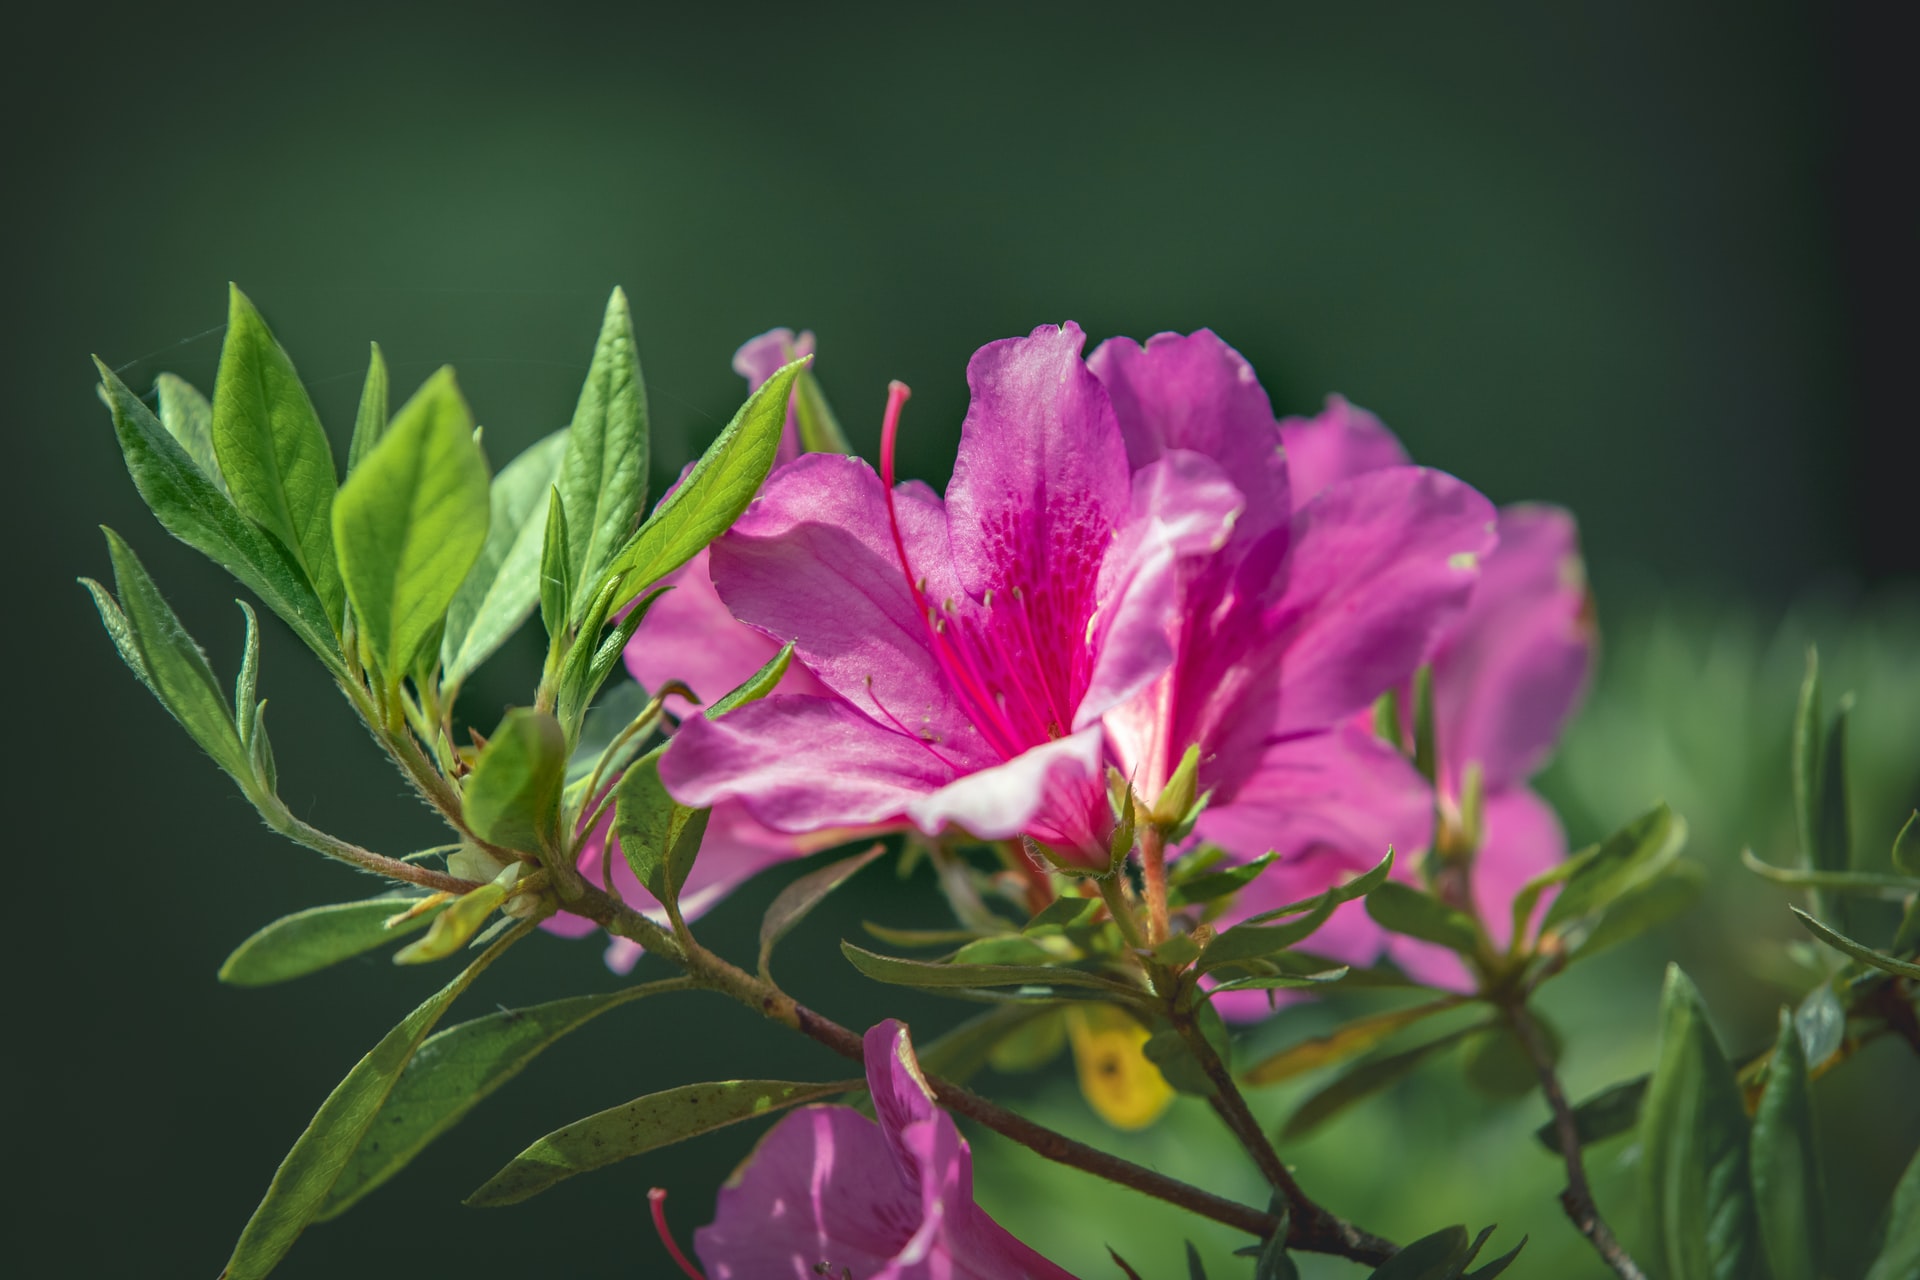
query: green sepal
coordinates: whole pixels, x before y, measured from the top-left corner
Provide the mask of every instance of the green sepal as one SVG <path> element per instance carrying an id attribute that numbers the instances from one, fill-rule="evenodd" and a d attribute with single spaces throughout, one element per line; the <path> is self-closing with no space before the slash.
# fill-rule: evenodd
<path id="1" fill-rule="evenodd" d="M 358 404 L 353 432 L 348 453 L 347 473 L 350 477 L 387 431 L 390 414 L 390 378 L 382 351 L 378 343 L 370 343 L 369 365 Z"/>
<path id="2" fill-rule="evenodd" d="M 347 674 L 334 624 L 300 564 L 283 544 L 247 519 L 220 488 L 216 486 L 146 406 L 107 366 L 95 359 L 120 448 L 137 491 L 167 531 L 227 569 L 281 617 L 338 678 Z"/>
<path id="3" fill-rule="evenodd" d="M 589 1171 L 746 1120 L 767 1116 L 797 1105 L 823 1100 L 857 1086 L 855 1081 L 812 1083 L 763 1080 L 735 1080 L 686 1085 L 652 1094 L 596 1114 L 552 1132 L 528 1148 L 464 1201 L 471 1207 L 495 1207 L 521 1202 L 572 1176 Z"/>
<path id="4" fill-rule="evenodd" d="M 576 404 L 556 482 L 565 505 L 568 522 L 567 562 L 570 581 L 577 586 L 567 620 L 578 624 L 599 589 L 607 563 L 632 535 L 645 508 L 649 464 L 650 432 L 645 388 L 626 294 L 616 286 L 609 297 L 591 363 Z"/>
<path id="5" fill-rule="evenodd" d="M 207 479 L 224 495 L 230 496 L 215 453 L 212 434 L 213 409 L 206 397 L 190 383 L 170 373 L 163 372 L 157 376 L 154 386 L 158 420 L 181 446 Z"/>
<path id="6" fill-rule="evenodd" d="M 1823 1193 L 1813 1131 L 1806 1056 L 1792 1013 L 1780 1010 L 1779 1032 L 1767 1070 L 1766 1083 L 1754 1113 L 1751 1140 L 1751 1171 L 1760 1233 L 1773 1280 L 1819 1280 L 1823 1251 Z"/>
<path id="7" fill-rule="evenodd" d="M 566 745 L 559 723 L 549 713 L 525 707 L 509 710 L 485 744 L 464 786 L 463 811 L 474 835 L 495 846 L 530 854 L 559 848 L 559 807 L 566 769 Z"/>
<path id="8" fill-rule="evenodd" d="M 408 674 L 438 636 L 449 605 L 485 543 L 489 519 L 487 463 L 472 438 L 473 418 L 450 369 L 442 368 L 397 412 L 389 429 L 341 489 L 333 509 L 334 540 L 362 645 L 390 686 Z"/>
<path id="9" fill-rule="evenodd" d="M 489 948 L 443 989 L 417 1007 L 363 1057 L 326 1099 L 279 1167 L 260 1205 L 247 1223 L 222 1274 L 224 1280 L 260 1280 L 274 1268 L 321 1209 L 333 1187 L 364 1138 L 408 1062 L 456 998 L 516 939 L 516 934 Z"/>
<path id="10" fill-rule="evenodd" d="M 1663 995 L 1658 1063 L 1638 1120 L 1646 1240 L 1654 1273 L 1666 1280 L 1737 1280 L 1766 1274 L 1750 1174 L 1749 1125 L 1738 1082 L 1707 1019 L 1696 989 L 1676 965 L 1669 967 Z"/>
<path id="11" fill-rule="evenodd" d="M 243 987 L 266 986 L 317 972 L 341 961 L 374 950 L 427 926 L 440 907 L 433 907 L 389 926 L 388 922 L 422 903 L 418 896 L 387 895 L 371 899 L 307 909 L 275 920 L 246 939 L 226 958 L 218 972 L 220 982 Z"/>
<path id="12" fill-rule="evenodd" d="M 807 452 L 851 454 L 855 451 L 847 439 L 810 366 L 797 377 L 793 400 L 802 447 Z"/>
<path id="13" fill-rule="evenodd" d="M 284 545 L 300 565 L 336 629 L 341 622 L 344 599 L 331 518 L 337 483 L 330 447 L 313 405 L 291 362 L 250 300 L 236 287 L 231 287 L 229 317 L 212 398 L 211 436 L 222 476 L 238 510 Z"/>

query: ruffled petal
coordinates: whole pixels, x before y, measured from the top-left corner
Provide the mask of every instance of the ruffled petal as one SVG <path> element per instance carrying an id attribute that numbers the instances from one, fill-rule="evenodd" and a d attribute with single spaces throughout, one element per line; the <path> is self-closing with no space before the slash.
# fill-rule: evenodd
<path id="1" fill-rule="evenodd" d="M 1006 839 L 1024 832 L 1070 856 L 1081 853 L 1091 865 L 1103 865 L 1111 820 L 1102 774 L 1102 730 L 1097 726 L 1026 751 L 1003 764 L 971 772 L 939 789 L 909 802 L 905 811 L 920 830 L 935 835 L 952 824 L 983 839 Z"/>
<path id="2" fill-rule="evenodd" d="M 1506 508 L 1499 514 L 1499 546 L 1487 556 L 1465 612 L 1438 645 L 1433 658 L 1435 709 L 1441 760 L 1453 790 L 1468 763 L 1479 762 L 1489 792 L 1521 783 L 1545 763 L 1587 685 L 1594 653 L 1594 631 L 1574 521 L 1563 509 L 1525 504 Z"/>
<path id="3" fill-rule="evenodd" d="M 734 616 L 777 641 L 794 641 L 796 655 L 821 683 L 873 719 L 934 743 L 951 760 L 984 763 L 993 758 L 956 700 L 929 646 L 929 633 L 894 545 L 884 491 L 876 474 L 861 459 L 810 453 L 775 473 L 735 528 L 712 546 L 712 578 L 719 596 Z M 895 495 L 901 529 L 915 577 L 925 581 L 926 598 L 936 601 L 958 591 L 946 550 L 945 516 L 938 499 L 924 485 L 901 485 Z"/>
<path id="4" fill-rule="evenodd" d="M 1160 333 L 1141 345 L 1125 337 L 1103 342 L 1088 359 L 1088 366 L 1108 390 L 1133 468 L 1144 468 L 1171 450 L 1191 450 L 1217 461 L 1245 496 L 1244 533 L 1251 538 L 1287 521 L 1291 512 L 1287 458 L 1282 455 L 1280 430 L 1268 398 L 1247 360 L 1208 329 L 1190 334 Z"/>
<path id="5" fill-rule="evenodd" d="M 735 709 L 716 721 L 694 716 L 682 725 L 660 763 L 662 783 L 678 802 L 698 809 L 737 799 L 755 819 L 778 831 L 795 833 L 900 821 L 914 803 L 952 782 L 957 772 L 926 743 L 875 723 L 840 699 L 779 695 Z"/>
<path id="6" fill-rule="evenodd" d="M 1410 459 L 1396 437 L 1372 414 L 1349 403 L 1340 395 L 1329 395 L 1322 413 L 1312 418 L 1289 417 L 1279 425 L 1296 507 L 1303 505 L 1336 482 L 1373 470 L 1407 464 Z"/>

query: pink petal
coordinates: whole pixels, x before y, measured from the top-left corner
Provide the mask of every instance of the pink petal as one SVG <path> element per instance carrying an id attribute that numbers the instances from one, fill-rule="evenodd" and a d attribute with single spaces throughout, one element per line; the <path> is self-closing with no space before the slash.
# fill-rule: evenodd
<path id="1" fill-rule="evenodd" d="M 1090 865 L 1105 865 L 1106 838 L 1112 826 L 1103 773 L 1102 730 L 1096 726 L 1028 750 L 1002 764 L 974 771 L 908 804 L 906 812 L 919 829 L 933 835 L 953 825 L 983 839 L 1003 839 L 1027 832 L 1063 853 L 1084 855 Z"/>
<path id="2" fill-rule="evenodd" d="M 1439 643 L 1433 658 L 1435 701 L 1441 760 L 1456 795 L 1459 776 L 1469 762 L 1480 762 L 1489 791 L 1521 783 L 1545 762 L 1585 689 L 1593 660 L 1594 632 L 1573 518 L 1560 508 L 1525 505 L 1503 508 L 1499 518 L 1499 546 L 1482 561 L 1480 577 L 1464 613 Z"/>
<path id="3" fill-rule="evenodd" d="M 1281 451 L 1281 434 L 1269 401 L 1247 361 L 1208 329 L 1188 335 L 1161 332 L 1142 346 L 1127 338 L 1110 339 L 1095 350 L 1086 363 L 1107 389 L 1134 469 L 1143 469 L 1170 450 L 1193 451 L 1215 460 L 1245 495 L 1246 509 L 1241 520 L 1244 536 L 1255 537 L 1286 521 L 1292 507 L 1288 492 L 1288 464 Z"/>
<path id="4" fill-rule="evenodd" d="M 733 370 L 747 380 L 750 392 L 757 389 L 780 368 L 796 359 L 814 353 L 815 339 L 811 331 L 802 332 L 797 338 L 791 329 L 776 328 L 749 340 L 736 351 L 732 361 Z M 791 461 L 802 453 L 797 413 L 792 399 L 790 399 L 780 446 L 776 456 L 776 466 Z"/>
<path id="5" fill-rule="evenodd" d="M 776 472 L 733 530 L 712 546 L 713 585 L 733 615 L 778 641 L 793 640 L 797 657 L 821 683 L 875 720 L 936 743 L 949 760 L 984 763 L 992 758 L 955 698 L 929 647 L 928 624 L 921 616 L 892 538 L 883 488 L 871 468 L 860 459 L 812 453 Z M 924 485 L 901 485 L 895 497 L 908 556 L 931 601 L 960 593 L 948 559 L 945 515 L 938 499 Z"/>
<path id="6" fill-rule="evenodd" d="M 624 653 L 626 666 L 642 687 L 652 692 L 677 679 L 687 684 L 706 703 L 725 695 L 749 678 L 777 653 L 781 646 L 761 631 L 736 620 L 716 593 L 709 575 L 709 551 L 703 548 L 693 559 L 662 582 L 672 588 L 653 604 Z M 793 662 L 778 688 L 781 692 L 819 695 L 826 691 L 800 662 Z"/>
<path id="7" fill-rule="evenodd" d="M 661 761 L 662 782 L 678 802 L 697 808 L 737 799 L 755 819 L 776 830 L 797 833 L 836 827 L 899 822 L 913 803 L 952 782 L 957 773 L 929 744 L 876 723 L 840 699 L 779 695 L 738 708 L 715 721 L 695 716 L 684 722 Z"/>
<path id="8" fill-rule="evenodd" d="M 1352 405 L 1339 395 L 1329 395 L 1322 413 L 1312 418 L 1288 417 L 1280 425 L 1296 507 L 1304 504 L 1335 483 L 1372 470 L 1408 464 L 1408 456 L 1396 437 L 1373 414 Z"/>

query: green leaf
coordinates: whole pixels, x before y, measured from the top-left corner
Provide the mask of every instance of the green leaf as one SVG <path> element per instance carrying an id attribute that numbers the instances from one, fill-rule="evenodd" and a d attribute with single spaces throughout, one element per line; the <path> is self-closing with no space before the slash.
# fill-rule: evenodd
<path id="1" fill-rule="evenodd" d="M 768 1080 L 735 1080 L 688 1085 L 652 1094 L 598 1113 L 549 1134 L 529 1147 L 464 1202 L 475 1207 L 495 1207 L 521 1202 L 568 1178 L 736 1123 L 765 1116 L 793 1106 L 829 1098 L 857 1086 L 857 1081 L 810 1083 Z"/>
<path id="2" fill-rule="evenodd" d="M 1821 786 L 1816 831 L 1817 842 L 1811 865 L 1825 872 L 1840 872 L 1849 868 L 1851 861 L 1851 836 L 1848 811 L 1848 771 L 1846 757 L 1847 726 L 1852 702 L 1851 695 L 1842 698 L 1833 716 L 1827 733 L 1820 779 Z M 1815 889 L 1813 899 L 1815 909 L 1831 915 L 1845 924 L 1848 918 L 1846 905 L 1838 901 L 1828 902 L 1823 890 Z"/>
<path id="3" fill-rule="evenodd" d="M 1366 897 L 1366 910 L 1374 921 L 1388 931 L 1434 943 L 1468 956 L 1475 954 L 1482 944 L 1482 933 L 1472 917 L 1432 896 L 1399 882 L 1387 882 Z"/>
<path id="4" fill-rule="evenodd" d="M 369 365 L 357 410 L 354 430 L 349 449 L 347 471 L 350 477 L 387 431 L 390 415 L 390 398 L 388 370 L 379 343 L 370 343 Z"/>
<path id="5" fill-rule="evenodd" d="M 1424 665 L 1415 672 L 1412 684 L 1414 766 L 1430 783 L 1436 781 L 1438 768 L 1432 673 L 1431 665 Z"/>
<path id="6" fill-rule="evenodd" d="M 1020 934 L 1004 934 L 973 940 L 963 945 L 945 962 L 950 964 L 1013 965 L 1046 965 L 1055 962 L 1058 958 L 1055 953 L 1035 940 Z"/>
<path id="7" fill-rule="evenodd" d="M 603 683 L 621 663 L 622 654 L 654 604 L 671 588 L 661 586 L 641 597 L 611 629 L 602 634 L 613 595 L 610 587 L 604 588 L 589 609 L 561 665 L 555 712 L 571 739 L 577 736 L 583 715 Z"/>
<path id="8" fill-rule="evenodd" d="M 1526 1096 L 1540 1085 L 1538 1070 L 1523 1044 L 1510 1026 L 1501 1023 L 1468 1039 L 1463 1050 L 1462 1067 L 1465 1080 L 1482 1095 L 1497 1099 L 1512 1099 Z M 1563 1047 L 1562 1039 L 1549 1021 L 1535 1012 L 1532 1017 L 1547 1045 L 1551 1062 L 1557 1062 Z"/>
<path id="9" fill-rule="evenodd" d="M 321 1209 L 410 1059 L 456 998 L 523 933 L 519 930 L 495 943 L 443 989 L 416 1008 L 357 1063 L 323 1103 L 279 1167 L 263 1199 L 244 1229 L 222 1275 L 223 1280 L 258 1280 L 270 1273 Z"/>
<path id="10" fill-rule="evenodd" d="M 138 665 L 128 661 L 184 729 L 250 796 L 254 793 L 253 770 L 220 681 L 215 677 L 202 650 L 186 631 L 130 548 L 112 529 L 105 529 L 119 594 L 119 617 L 110 617 L 99 584 L 88 584 L 117 645 L 129 640 L 140 657 Z"/>
<path id="11" fill-rule="evenodd" d="M 768 974 L 772 954 L 779 942 L 822 901 L 850 878 L 885 852 L 885 845 L 876 844 L 864 852 L 832 863 L 795 879 L 782 890 L 765 912 L 760 926 L 759 971 L 763 976 Z"/>
<path id="12" fill-rule="evenodd" d="M 797 380 L 793 400 L 803 450 L 811 452 L 850 454 L 854 452 L 810 367 L 802 371 Z"/>
<path id="13" fill-rule="evenodd" d="M 456 688 L 521 626 L 540 602 L 542 549 L 550 497 L 567 438 L 563 429 L 530 446 L 495 476 L 490 489 L 490 517 L 486 539 L 478 558 L 450 603 L 440 649 L 446 686 Z"/>
<path id="14" fill-rule="evenodd" d="M 645 690 L 630 679 L 618 683 L 590 709 L 584 718 L 578 742 L 568 764 L 566 781 L 569 787 L 585 782 L 602 756 L 625 729 L 642 715 L 651 704 Z M 617 777 L 621 768 L 644 746 L 647 735 L 643 733 L 632 736 L 618 758 L 608 761 L 603 777 Z"/>
<path id="15" fill-rule="evenodd" d="M 1098 899 L 1069 896 L 1058 897 L 1032 917 L 1021 930 L 1028 934 L 1047 933 L 1083 923 L 1097 911 L 1100 905 Z"/>
<path id="16" fill-rule="evenodd" d="M 557 642 L 565 632 L 575 586 L 568 560 L 570 539 L 565 504 L 556 485 L 550 494 L 547 506 L 540 561 L 539 602 L 543 624 L 551 640 Z"/>
<path id="17" fill-rule="evenodd" d="M 626 295 L 617 287 L 610 296 L 588 374 L 579 395 L 557 481 L 566 512 L 569 532 L 567 563 L 575 592 L 570 620 L 577 623 L 600 584 L 606 564 L 631 536 L 644 510 L 649 462 L 649 428 L 645 389 Z"/>
<path id="18" fill-rule="evenodd" d="M 1920 964 L 1912 963 L 1881 953 L 1830 928 L 1797 907 L 1789 907 L 1805 927 L 1821 941 L 1863 963 L 1885 972 L 1912 979 L 1920 979 Z"/>
<path id="19" fill-rule="evenodd" d="M 1513 1248 L 1484 1265 L 1464 1275 L 1463 1280 L 1492 1280 L 1506 1271 L 1517 1258 L 1528 1242 L 1528 1237 L 1524 1236 Z"/>
<path id="20" fill-rule="evenodd" d="M 212 433 L 213 409 L 206 397 L 188 382 L 170 373 L 160 373 L 156 379 L 154 389 L 157 401 L 159 421 L 206 477 L 224 495 L 227 491 L 214 448 Z"/>
<path id="21" fill-rule="evenodd" d="M 1254 880 L 1279 858 L 1277 853 L 1270 851 L 1253 861 L 1237 865 L 1223 871 L 1198 875 L 1180 884 L 1172 894 L 1175 906 L 1212 901 L 1238 891 Z"/>
<path id="22" fill-rule="evenodd" d="M 333 624 L 304 571 L 287 548 L 249 521 L 192 459 L 140 399 L 103 364 L 96 360 L 124 459 L 138 492 L 168 532 L 226 568 L 291 626 L 337 677 L 346 674 Z"/>
<path id="23" fill-rule="evenodd" d="M 1819 1067 L 1839 1049 L 1844 1039 L 1846 1014 L 1831 984 L 1823 982 L 1808 992 L 1794 1012 L 1794 1021 L 1801 1040 L 1803 1056 L 1808 1069 Z"/>
<path id="24" fill-rule="evenodd" d="M 1809 867 L 1817 866 L 1818 820 L 1822 794 L 1821 771 L 1825 753 L 1823 712 L 1817 648 L 1809 645 L 1804 676 L 1797 703 L 1793 731 L 1791 775 L 1797 832 L 1801 854 Z"/>
<path id="25" fill-rule="evenodd" d="M 1061 1026 L 1059 1009 L 1042 1004 L 1015 1004 L 997 1006 L 964 1022 L 918 1050 L 918 1059 L 924 1073 L 955 1084 L 964 1084 L 992 1061 L 997 1067 L 996 1054 L 1002 1044 L 1022 1035 L 1037 1022 L 1048 1021 Z"/>
<path id="26" fill-rule="evenodd" d="M 473 420 L 450 369 L 441 369 L 401 408 L 387 433 L 342 488 L 332 514 L 339 560 L 365 645 L 389 684 L 409 673 L 437 631 L 458 588 L 478 556 L 487 534 L 489 511 L 487 466 L 473 438 Z"/>
<path id="27" fill-rule="evenodd" d="M 371 951 L 426 926 L 440 908 L 433 908 L 388 928 L 387 921 L 421 903 L 420 897 L 388 895 L 366 900 L 311 908 L 274 921 L 247 938 L 223 963 L 217 975 L 222 982 L 241 987 L 265 986 L 310 974 L 357 955 Z"/>
<path id="28" fill-rule="evenodd" d="M 426 935 L 396 952 L 393 958 L 395 964 L 405 965 L 429 963 L 448 958 L 469 942 L 492 914 L 509 896 L 511 885 L 521 871 L 520 864 L 511 864 L 496 881 L 481 885 L 461 896 L 434 917 Z"/>
<path id="29" fill-rule="evenodd" d="M 692 810 L 673 801 L 658 778 L 659 748 L 630 768 L 616 789 L 615 831 L 623 854 L 639 882 L 661 903 L 675 902 L 694 864 L 707 824 L 709 810 Z"/>
<path id="30" fill-rule="evenodd" d="M 1342 981 L 1352 970 L 1347 966 L 1338 966 L 1315 972 L 1299 973 L 1255 974 L 1221 982 L 1203 995 L 1209 999 L 1220 993 L 1243 990 L 1281 990 L 1304 989 Z"/>
<path id="31" fill-rule="evenodd" d="M 1751 1141 L 1752 1180 L 1760 1232 L 1773 1280 L 1818 1280 L 1823 1249 L 1821 1178 L 1814 1143 L 1805 1053 L 1791 1013 L 1782 1008 L 1779 1031 L 1761 1098 L 1754 1114 Z"/>
<path id="32" fill-rule="evenodd" d="M 1054 1060 L 1066 1047 L 1068 1039 L 1066 1014 L 1047 1005 L 1013 1006 L 1007 1008 L 1037 1015 L 999 1038 L 988 1050 L 987 1059 L 997 1072 L 1015 1074 L 1037 1070 Z"/>
<path id="33" fill-rule="evenodd" d="M 1633 1130 L 1638 1122 L 1644 1098 L 1652 1078 L 1647 1075 L 1610 1086 L 1573 1107 L 1578 1143 L 1583 1147 Z M 1550 1121 L 1535 1130 L 1535 1137 L 1550 1151 L 1562 1155 L 1561 1143 L 1556 1123 Z"/>
<path id="34" fill-rule="evenodd" d="M 1703 891 L 1708 877 L 1703 867 L 1690 863 L 1675 862 L 1662 874 L 1627 890 L 1617 897 L 1585 934 L 1576 938 L 1569 949 L 1570 959 L 1586 959 L 1612 946 L 1637 936 L 1667 921 L 1691 907 Z"/>
<path id="35" fill-rule="evenodd" d="M 1465 997 L 1451 996 L 1439 1000 L 1388 1011 L 1348 1021 L 1329 1033 L 1299 1042 L 1264 1058 L 1246 1071 L 1243 1078 L 1249 1085 L 1267 1085 L 1281 1082 L 1320 1068 L 1341 1063 L 1370 1050 L 1401 1029 L 1461 1005 Z"/>
<path id="36" fill-rule="evenodd" d="M 714 719 L 740 706 L 757 701 L 771 694 L 788 670 L 793 653 L 793 644 L 788 642 L 758 670 L 739 686 L 707 707 L 703 713 L 708 719 Z"/>
<path id="37" fill-rule="evenodd" d="M 1185 1245 L 1189 1280 L 1207 1280 L 1206 1271 L 1197 1250 L 1190 1240 Z"/>
<path id="38" fill-rule="evenodd" d="M 1320 895 L 1265 911 L 1250 917 L 1242 923 L 1257 924 L 1329 904 L 1338 905 L 1364 896 L 1373 892 L 1386 882 L 1394 864 L 1395 854 L 1390 847 L 1379 863 L 1364 873 L 1331 887 Z"/>
<path id="39" fill-rule="evenodd" d="M 330 516 L 337 484 L 329 443 L 306 391 L 291 362 L 252 303 L 237 287 L 230 288 L 230 312 L 214 388 L 211 433 L 220 471 L 236 507 L 293 553 L 336 628 L 342 615 L 343 597 Z"/>
<path id="40" fill-rule="evenodd" d="M 1855 871 L 1821 871 L 1779 867 L 1763 862 L 1748 849 L 1742 851 L 1742 862 L 1751 871 L 1772 882 L 1793 887 L 1803 887 L 1874 896 L 1899 901 L 1920 890 L 1920 879 L 1896 874 Z"/>
<path id="41" fill-rule="evenodd" d="M 793 380 L 806 363 L 804 359 L 783 367 L 753 393 L 684 479 L 612 560 L 608 574 L 617 575 L 616 610 L 673 571 L 732 525 L 759 490 L 773 464 L 784 427 L 785 407 Z"/>
<path id="42" fill-rule="evenodd" d="M 840 947 L 851 963 L 865 975 L 879 982 L 922 989 L 987 988 L 1018 986 L 1075 987 L 1107 991 L 1129 998 L 1138 992 L 1104 975 L 1063 966 L 967 964 L 928 962 L 880 955 L 843 941 Z"/>
<path id="43" fill-rule="evenodd" d="M 1677 966 L 1670 966 L 1663 994 L 1659 1061 L 1641 1111 L 1639 1137 L 1645 1205 L 1644 1229 L 1654 1264 L 1648 1269 L 1665 1280 L 1743 1280 L 1765 1274 L 1749 1166 L 1749 1126 L 1738 1083 L 1709 1024 L 1697 991 Z"/>
<path id="44" fill-rule="evenodd" d="M 1371 1280 L 1454 1280 L 1470 1256 L 1471 1243 L 1465 1227 L 1456 1225 L 1412 1241 L 1372 1273 Z"/>
<path id="45" fill-rule="evenodd" d="M 1405 1078 L 1430 1058 L 1480 1030 L 1484 1024 L 1463 1028 L 1397 1053 L 1365 1060 L 1344 1072 L 1305 1100 L 1290 1116 L 1281 1133 L 1282 1139 L 1290 1141 L 1311 1133 L 1355 1104 L 1383 1091 Z"/>
<path id="46" fill-rule="evenodd" d="M 1916 1152 L 1896 1187 L 1890 1204 L 1887 1231 L 1884 1244 L 1864 1280 L 1907 1280 L 1920 1271 L 1920 1152 Z"/>
<path id="47" fill-rule="evenodd" d="M 1180 1093 L 1197 1097 L 1212 1097 L 1217 1091 L 1214 1083 L 1179 1031 L 1172 1027 L 1164 1027 L 1151 1035 L 1141 1046 L 1141 1052 L 1156 1068 L 1169 1087 Z"/>
<path id="48" fill-rule="evenodd" d="M 1685 841 L 1686 826 L 1663 804 L 1629 823 L 1599 845 L 1574 855 L 1564 866 L 1564 889 L 1548 908 L 1541 925 L 1542 935 L 1604 910 L 1627 891 L 1652 879 L 1673 862 Z"/>
<path id="49" fill-rule="evenodd" d="M 1893 864 L 1897 870 L 1910 877 L 1920 877 L 1920 831 L 1916 831 L 1916 826 L 1920 824 L 1920 811 L 1914 811 L 1897 834 L 1893 846 L 1891 856 Z"/>
<path id="50" fill-rule="evenodd" d="M 1340 904 L 1379 891 L 1390 871 L 1394 855 L 1390 849 L 1382 861 L 1370 870 L 1313 898 L 1260 913 L 1219 934 L 1205 949 L 1197 966 L 1204 972 L 1230 965 L 1247 966 L 1250 961 L 1264 961 L 1312 936 Z M 1303 912 L 1300 918 L 1281 925 L 1268 926 L 1264 922 Z"/>
<path id="51" fill-rule="evenodd" d="M 475 836 L 496 846 L 532 853 L 558 845 L 558 809 L 566 768 L 566 744 L 558 722 L 547 712 L 525 707 L 509 709 L 481 752 L 465 785 L 463 810 Z"/>
<path id="52" fill-rule="evenodd" d="M 481 1101 L 519 1074 L 531 1061 L 559 1039 L 614 1008 L 659 992 L 660 987 L 651 984 L 614 992 L 563 999 L 523 1009 L 503 1010 L 438 1032 L 421 1044 L 385 1101 L 371 1129 L 336 1182 L 316 1221 L 337 1217 L 405 1167 L 420 1151 L 463 1119 Z"/>

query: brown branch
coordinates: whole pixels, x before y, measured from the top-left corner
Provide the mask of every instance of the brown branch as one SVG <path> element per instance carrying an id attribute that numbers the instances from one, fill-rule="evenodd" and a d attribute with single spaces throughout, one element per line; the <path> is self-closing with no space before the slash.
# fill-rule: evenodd
<path id="1" fill-rule="evenodd" d="M 1553 1066 L 1553 1054 L 1523 1001 L 1503 1006 L 1503 1011 L 1535 1067 L 1554 1118 L 1556 1132 L 1567 1171 L 1568 1184 L 1559 1197 L 1568 1218 L 1621 1280 L 1645 1280 L 1645 1275 L 1610 1230 L 1600 1213 L 1585 1174 L 1580 1137 L 1574 1114 Z"/>

